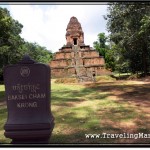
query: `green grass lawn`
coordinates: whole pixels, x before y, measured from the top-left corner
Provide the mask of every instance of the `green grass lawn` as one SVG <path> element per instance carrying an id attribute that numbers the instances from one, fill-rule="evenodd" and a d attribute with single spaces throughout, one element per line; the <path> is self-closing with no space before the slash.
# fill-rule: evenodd
<path id="1" fill-rule="evenodd" d="M 82 84 L 57 84 L 53 82 L 51 88 L 52 96 L 51 105 L 52 112 L 55 118 L 55 125 L 50 142 L 51 143 L 101 143 L 150 143 L 150 139 L 137 139 L 109 138 L 93 139 L 85 138 L 85 134 L 91 134 L 114 133 L 150 133 L 150 108 L 149 110 L 150 104 L 149 98 L 150 96 L 150 85 L 144 82 L 136 81 L 111 81 L 107 82 L 102 82 Z M 7 115 L 6 105 L 4 102 L 4 87 L 2 84 L 0 87 L 0 143 L 10 143 L 11 139 L 6 139 L 3 134 L 4 134 L 3 126 L 6 121 Z"/>

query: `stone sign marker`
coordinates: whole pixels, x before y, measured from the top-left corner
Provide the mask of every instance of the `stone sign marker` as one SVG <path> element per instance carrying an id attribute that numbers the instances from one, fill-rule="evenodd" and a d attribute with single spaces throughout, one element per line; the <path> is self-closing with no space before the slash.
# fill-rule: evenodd
<path id="1" fill-rule="evenodd" d="M 8 138 L 12 138 L 12 143 L 47 143 L 51 135 L 54 125 L 54 117 L 52 116 L 50 104 L 50 68 L 48 65 L 37 63 L 33 60 L 28 57 L 30 56 L 25 55 L 22 61 L 18 64 L 5 67 L 4 72 L 4 78 L 6 97 L 7 102 L 8 116 L 7 121 L 4 127 L 5 131 L 4 135 Z"/>

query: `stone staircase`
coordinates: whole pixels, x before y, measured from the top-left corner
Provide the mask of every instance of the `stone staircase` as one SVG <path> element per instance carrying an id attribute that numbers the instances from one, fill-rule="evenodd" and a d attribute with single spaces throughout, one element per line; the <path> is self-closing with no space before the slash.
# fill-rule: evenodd
<path id="1" fill-rule="evenodd" d="M 87 69 L 83 66 L 84 65 L 80 62 L 83 61 L 81 57 L 79 55 L 80 47 L 76 45 L 74 45 L 73 47 L 72 45 L 72 49 L 74 53 L 74 58 L 72 58 L 74 62 L 74 67 L 76 71 L 76 76 L 79 82 L 94 81 L 95 81 L 95 79 L 92 74 L 91 72 L 87 71 Z"/>

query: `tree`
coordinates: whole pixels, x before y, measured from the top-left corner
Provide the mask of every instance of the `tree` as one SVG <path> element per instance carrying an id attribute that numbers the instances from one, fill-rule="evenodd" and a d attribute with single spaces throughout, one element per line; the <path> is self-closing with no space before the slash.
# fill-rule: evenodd
<path id="1" fill-rule="evenodd" d="M 149 14 L 150 7 L 149 3 L 145 3 L 141 2 L 140 5 L 136 3 L 122 2 L 118 2 L 111 4 L 108 8 L 108 13 L 105 17 L 106 20 L 107 18 L 107 28 L 110 33 L 110 37 L 113 42 L 119 47 L 125 50 L 122 54 L 122 55 L 129 65 L 129 67 L 133 73 L 138 72 L 143 72 L 146 76 L 148 73 L 150 57 L 149 40 L 150 28 L 149 24 L 149 20 L 150 12 Z"/>
<path id="2" fill-rule="evenodd" d="M 46 48 L 41 46 L 36 43 L 25 42 L 22 46 L 22 50 L 24 53 L 25 55 L 25 53 L 31 56 L 31 58 L 38 62 L 45 63 L 49 63 L 49 62 L 53 57 L 53 56 L 52 52 L 47 50 Z"/>
<path id="3" fill-rule="evenodd" d="M 101 55 L 105 58 L 105 54 L 107 46 L 106 45 L 107 36 L 106 38 L 105 33 L 99 33 L 98 36 L 98 40 L 94 42 L 93 41 L 93 46 L 99 53 Z"/>
<path id="4" fill-rule="evenodd" d="M 103 56 L 105 60 L 106 68 L 112 70 L 110 71 L 115 71 L 115 59 L 114 54 L 115 56 L 114 51 L 114 49 L 110 49 L 109 37 L 104 34 L 106 33 L 99 33 L 98 36 L 98 40 L 94 42 L 93 41 L 93 46 L 99 53 L 99 54 Z M 107 41 L 108 45 L 106 43 Z"/>
<path id="5" fill-rule="evenodd" d="M 18 53 L 19 55 L 20 46 L 23 42 L 23 40 L 20 36 L 21 30 L 23 26 L 17 21 L 13 19 L 10 15 L 9 11 L 5 8 L 0 8 L 0 63 L 0 79 L 2 76 L 2 71 L 4 66 L 8 64 L 14 63 L 17 59 L 19 57 Z"/>
<path id="6" fill-rule="evenodd" d="M 23 25 L 18 22 L 18 21 L 13 19 L 10 15 L 9 11 L 5 8 L 0 8 L 0 63 L 0 80 L 2 80 L 3 69 L 5 65 L 14 64 L 20 61 L 22 58 L 24 54 L 29 54 L 31 57 L 32 58 L 39 62 L 46 63 L 47 63 L 51 60 L 53 56 L 52 52 L 47 50 L 46 48 L 41 46 L 36 43 L 30 43 L 25 41 L 20 35 L 21 31 L 22 31 Z"/>

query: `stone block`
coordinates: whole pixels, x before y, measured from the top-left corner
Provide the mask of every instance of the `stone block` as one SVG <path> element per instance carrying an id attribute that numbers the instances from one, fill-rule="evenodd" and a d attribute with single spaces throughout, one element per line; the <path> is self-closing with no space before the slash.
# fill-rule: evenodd
<path id="1" fill-rule="evenodd" d="M 95 51 L 83 51 L 81 55 L 81 57 L 87 58 L 85 57 L 89 58 L 94 57 L 99 57 L 99 54 Z"/>
<path id="2" fill-rule="evenodd" d="M 70 65 L 70 67 L 74 65 L 72 62 L 74 61 L 70 59 L 69 60 L 68 58 L 67 63 L 68 68 Z"/>
<path id="3" fill-rule="evenodd" d="M 59 60 L 59 67 L 64 67 L 68 66 L 67 60 L 65 59 L 61 59 L 63 60 Z"/>
<path id="4" fill-rule="evenodd" d="M 90 56 L 93 57 L 99 57 L 99 53 L 96 51 L 90 51 Z"/>
<path id="5" fill-rule="evenodd" d="M 54 69 L 52 69 L 52 76 L 55 77 L 65 77 L 67 75 L 67 71 L 65 69 L 59 68 L 60 69 L 56 68 Z"/>
<path id="6" fill-rule="evenodd" d="M 71 57 L 74 58 L 75 56 L 74 52 L 71 52 Z"/>
<path id="7" fill-rule="evenodd" d="M 75 68 L 68 68 L 68 74 L 69 76 L 75 74 L 76 72 L 75 73 Z"/>
<path id="8" fill-rule="evenodd" d="M 84 59 L 84 65 L 88 66 L 92 65 L 90 66 L 97 65 L 104 65 L 104 59 L 102 58 L 96 57 L 98 58 L 92 58 Z"/>
<path id="9" fill-rule="evenodd" d="M 59 65 L 59 61 L 55 60 L 52 60 L 50 63 L 50 67 L 53 68 L 60 66 Z"/>
<path id="10" fill-rule="evenodd" d="M 78 58 L 76 61 L 76 65 L 79 66 L 83 65 L 83 59 L 82 58 Z"/>
<path id="11" fill-rule="evenodd" d="M 64 59 L 65 57 L 63 52 L 57 52 L 55 55 L 55 59 Z"/>
<path id="12" fill-rule="evenodd" d="M 71 52 L 69 53 L 65 53 L 65 58 L 67 59 L 71 59 Z"/>

